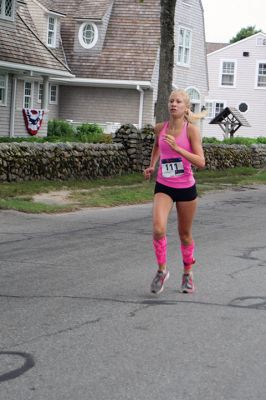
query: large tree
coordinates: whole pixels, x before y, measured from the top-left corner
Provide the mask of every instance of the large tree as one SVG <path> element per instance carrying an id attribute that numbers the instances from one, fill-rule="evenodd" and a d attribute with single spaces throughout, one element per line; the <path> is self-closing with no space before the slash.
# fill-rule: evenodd
<path id="1" fill-rule="evenodd" d="M 247 37 L 251 36 L 259 32 L 261 32 L 261 30 L 256 30 L 256 27 L 254 26 L 248 26 L 246 27 L 241 29 L 234 37 L 230 39 L 230 42 L 231 44 L 246 38 Z"/>
<path id="2" fill-rule="evenodd" d="M 174 56 L 174 22 L 175 14 L 176 0 L 160 0 L 160 49 L 159 72 L 158 92 L 157 99 L 155 114 L 156 120 L 158 122 L 166 120 L 168 116 L 168 110 L 167 106 L 168 102 L 168 98 L 172 89 L 173 74 Z M 142 3 L 146 0 L 138 0 Z"/>
<path id="3" fill-rule="evenodd" d="M 158 91 L 156 107 L 155 114 L 157 122 L 163 121 L 167 119 L 168 115 L 168 107 L 167 109 L 168 99 L 169 95 L 172 90 L 173 73 L 174 59 L 174 22 L 175 14 L 176 0 L 161 0 L 160 25 L 161 32 L 160 37 L 160 50 L 159 73 Z"/>

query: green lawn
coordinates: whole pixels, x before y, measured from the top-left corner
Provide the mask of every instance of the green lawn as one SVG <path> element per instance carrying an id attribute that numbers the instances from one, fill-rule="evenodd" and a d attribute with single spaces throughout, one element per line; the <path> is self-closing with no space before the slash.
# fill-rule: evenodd
<path id="1" fill-rule="evenodd" d="M 142 174 L 133 174 L 89 181 L 62 181 L 58 182 L 44 181 L 35 181 L 3 183 L 0 184 L 0 209 L 11 209 L 23 212 L 34 213 L 51 213 L 64 212 L 76 210 L 86 207 L 109 207 L 123 205 L 147 203 L 152 201 L 154 185 L 154 180 L 148 181 L 144 180 Z M 223 190 L 236 185 L 266 184 L 266 169 L 259 170 L 252 168 L 236 168 L 219 171 L 213 171 L 203 170 L 195 173 L 199 195 L 211 190 Z M 37 201 L 33 198 L 36 194 L 48 193 L 55 192 L 58 194 L 56 202 L 48 204 L 45 200 Z M 60 202 L 60 196 L 61 191 L 67 191 L 67 202 Z"/>

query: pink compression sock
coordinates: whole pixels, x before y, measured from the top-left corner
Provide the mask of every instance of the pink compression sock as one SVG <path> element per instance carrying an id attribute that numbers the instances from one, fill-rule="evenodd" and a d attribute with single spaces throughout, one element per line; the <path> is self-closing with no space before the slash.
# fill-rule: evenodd
<path id="1" fill-rule="evenodd" d="M 157 240 L 158 239 L 153 239 L 153 243 L 156 257 L 158 265 L 164 265 L 166 264 L 167 254 L 167 238 L 165 237 L 162 238 Z"/>
<path id="2" fill-rule="evenodd" d="M 192 266 L 195 262 L 194 255 L 194 250 L 195 246 L 194 241 L 192 243 L 188 245 L 183 245 L 185 244 L 181 243 L 181 250 L 183 261 L 184 266 L 184 270 L 187 271 L 191 270 Z"/>

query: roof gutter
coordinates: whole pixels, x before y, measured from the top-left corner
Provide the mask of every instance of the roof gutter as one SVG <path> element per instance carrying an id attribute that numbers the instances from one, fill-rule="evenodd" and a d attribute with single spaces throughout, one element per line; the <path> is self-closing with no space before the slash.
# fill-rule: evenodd
<path id="1" fill-rule="evenodd" d="M 33 75 L 35 72 L 35 74 L 44 75 L 49 75 L 50 77 L 67 78 L 74 78 L 72 77 L 76 76 L 67 71 L 52 69 L 40 67 L 36 66 L 9 62 L 4 61 L 0 61 L 0 67 L 13 70 L 15 72 L 21 72 L 25 74 Z"/>
<path id="2" fill-rule="evenodd" d="M 143 89 L 152 89 L 152 86 L 150 81 L 145 81 L 123 80 L 109 79 L 77 78 L 67 79 L 61 78 L 55 79 L 57 78 L 53 78 L 50 80 L 56 80 L 59 84 L 66 85 L 84 86 L 93 87 L 101 87 L 120 88 L 137 89 L 135 88 L 140 87 Z"/>

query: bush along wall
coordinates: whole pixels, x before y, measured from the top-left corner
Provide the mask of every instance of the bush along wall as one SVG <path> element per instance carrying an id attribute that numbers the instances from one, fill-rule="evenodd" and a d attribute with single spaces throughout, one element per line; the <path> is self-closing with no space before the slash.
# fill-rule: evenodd
<path id="1" fill-rule="evenodd" d="M 5 182 L 31 180 L 51 180 L 86 179 L 119 175 L 132 172 L 141 172 L 150 164 L 150 157 L 154 141 L 154 135 L 152 127 L 148 126 L 139 131 L 132 125 L 123 125 L 115 132 L 112 144 L 64 143 L 57 144 L 49 143 L 0 143 L 0 181 Z M 206 168 L 214 170 L 218 169 L 233 168 L 239 166 L 251 166 L 257 168 L 266 167 L 266 145 L 258 144 L 249 146 L 239 145 L 211 144 L 203 144 L 206 161 Z"/>

